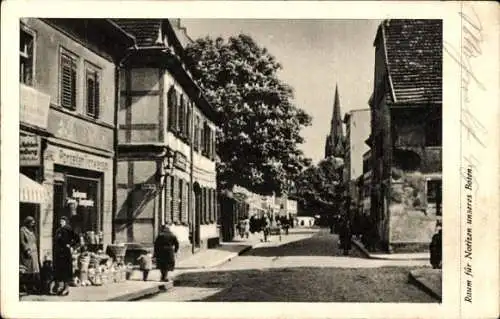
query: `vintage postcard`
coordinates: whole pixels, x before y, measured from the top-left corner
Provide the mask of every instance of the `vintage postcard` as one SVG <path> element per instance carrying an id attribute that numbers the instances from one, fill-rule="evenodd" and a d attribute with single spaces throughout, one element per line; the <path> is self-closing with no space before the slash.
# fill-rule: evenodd
<path id="1" fill-rule="evenodd" d="M 486 318 L 499 317 L 499 136 L 499 7 L 493 2 L 473 2 L 187 1 L 7 1 L 2 3 L 1 216 L 2 233 L 1 304 L 3 318 Z"/>

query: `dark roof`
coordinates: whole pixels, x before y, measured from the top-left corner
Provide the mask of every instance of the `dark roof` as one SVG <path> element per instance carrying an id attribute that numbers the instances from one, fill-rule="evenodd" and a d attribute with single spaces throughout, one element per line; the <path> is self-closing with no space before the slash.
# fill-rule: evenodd
<path id="1" fill-rule="evenodd" d="M 160 30 L 162 23 L 162 19 L 113 19 L 114 22 L 126 32 L 132 35 L 136 38 L 136 44 L 140 47 L 155 46 L 161 44 L 157 42 Z"/>
<path id="2" fill-rule="evenodd" d="M 442 20 L 414 20 L 397 19 L 384 21 L 381 26 L 383 43 L 385 47 L 387 68 L 390 83 L 393 90 L 392 102 L 402 103 L 407 102 L 430 102 L 438 103 L 442 102 Z"/>

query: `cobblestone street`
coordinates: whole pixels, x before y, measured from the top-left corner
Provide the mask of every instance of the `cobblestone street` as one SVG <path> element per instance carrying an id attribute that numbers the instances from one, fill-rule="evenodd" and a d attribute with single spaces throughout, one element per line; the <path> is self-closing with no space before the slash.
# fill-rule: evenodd
<path id="1" fill-rule="evenodd" d="M 327 302 L 436 302 L 438 301 L 408 282 L 408 274 L 411 270 L 421 268 L 426 265 L 426 261 L 410 260 L 399 261 L 389 260 L 375 260 L 363 258 L 360 252 L 354 248 L 346 258 L 338 248 L 338 237 L 323 229 L 318 232 L 310 232 L 312 237 L 281 245 L 275 237 L 271 243 L 264 243 L 225 264 L 202 271 L 182 274 L 177 277 L 173 289 L 143 300 L 146 301 L 283 301 L 300 302 L 304 301 Z"/>

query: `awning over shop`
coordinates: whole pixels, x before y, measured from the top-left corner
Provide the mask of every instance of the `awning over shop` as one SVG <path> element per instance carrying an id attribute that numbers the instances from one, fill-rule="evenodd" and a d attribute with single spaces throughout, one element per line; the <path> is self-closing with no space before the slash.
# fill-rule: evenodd
<path id="1" fill-rule="evenodd" d="M 44 187 L 40 184 L 34 181 L 28 177 L 20 173 L 20 196 L 19 198 L 20 202 L 29 203 L 39 204 L 43 203 L 46 199 L 46 192 Z"/>

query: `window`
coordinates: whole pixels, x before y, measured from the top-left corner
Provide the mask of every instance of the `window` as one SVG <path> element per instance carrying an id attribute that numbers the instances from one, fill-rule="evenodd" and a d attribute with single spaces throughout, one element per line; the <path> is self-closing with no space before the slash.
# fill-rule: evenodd
<path id="1" fill-rule="evenodd" d="M 100 75 L 98 70 L 93 68 L 86 68 L 86 88 L 87 94 L 86 109 L 87 115 L 95 118 L 99 118 L 100 102 Z"/>
<path id="2" fill-rule="evenodd" d="M 71 109 L 76 109 L 76 99 L 77 91 L 76 86 L 77 68 L 76 57 L 66 52 L 62 52 L 60 58 L 60 92 L 61 106 Z"/>
<path id="3" fill-rule="evenodd" d="M 25 30 L 21 29 L 20 36 L 20 82 L 24 84 L 29 86 L 33 85 L 33 74 L 34 54 L 33 56 L 34 50 L 34 36 Z"/>
<path id="4" fill-rule="evenodd" d="M 175 221 L 175 214 L 174 216 L 175 208 L 175 189 L 174 191 L 175 185 L 175 178 L 174 176 L 170 176 L 170 203 L 171 201 L 170 207 L 171 211 L 170 212 L 171 217 L 172 215 L 171 221 Z"/>
<path id="5" fill-rule="evenodd" d="M 173 132 L 177 132 L 177 94 L 175 90 L 174 86 L 171 86 L 168 92 L 168 122 L 169 130 Z"/>

